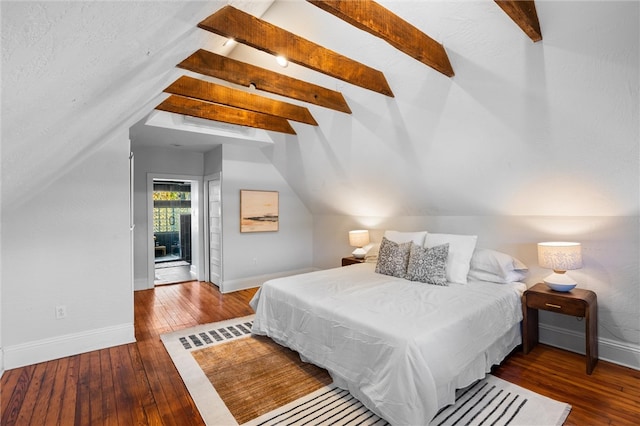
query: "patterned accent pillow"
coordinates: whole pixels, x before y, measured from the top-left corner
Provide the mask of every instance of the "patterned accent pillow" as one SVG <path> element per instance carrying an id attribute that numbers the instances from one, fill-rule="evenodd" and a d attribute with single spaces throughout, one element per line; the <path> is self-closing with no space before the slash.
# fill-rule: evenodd
<path id="1" fill-rule="evenodd" d="M 403 243 L 399 244 L 387 239 L 386 237 L 383 237 L 380 247 L 375 272 L 400 278 L 405 278 L 410 250 L 412 242 Z"/>
<path id="2" fill-rule="evenodd" d="M 449 249 L 449 243 L 444 244 L 429 248 L 424 248 L 414 244 L 411 246 L 409 259 L 406 276 L 406 280 L 417 281 L 425 283 L 445 286 L 448 285 L 446 274 L 446 268 Z"/>

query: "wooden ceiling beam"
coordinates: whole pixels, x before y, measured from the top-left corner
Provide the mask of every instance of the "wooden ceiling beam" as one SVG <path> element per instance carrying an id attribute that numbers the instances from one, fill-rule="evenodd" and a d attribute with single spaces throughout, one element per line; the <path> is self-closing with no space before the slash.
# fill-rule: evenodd
<path id="1" fill-rule="evenodd" d="M 303 123 L 317 126 L 318 124 L 307 108 L 235 89 L 187 76 L 182 76 L 164 90 L 165 92 L 210 102 L 281 117 Z"/>
<path id="2" fill-rule="evenodd" d="M 358 28 L 384 40 L 399 50 L 447 76 L 454 77 L 454 72 L 444 47 L 439 43 L 412 25 L 379 4 L 371 0 L 306 0 L 329 13 Z"/>
<path id="3" fill-rule="evenodd" d="M 251 85 L 260 90 L 313 104 L 345 113 L 351 114 L 351 110 L 340 92 L 335 91 L 246 63 L 222 56 L 205 50 L 199 49 L 179 64 L 178 67 L 194 72 L 216 78 L 247 87 Z"/>
<path id="4" fill-rule="evenodd" d="M 239 42 L 274 55 L 282 55 L 289 61 L 367 89 L 392 97 L 393 93 L 386 80 L 383 73 L 319 45 L 228 5 L 222 8 L 198 24 L 199 27 L 222 36 L 232 38 Z"/>
<path id="5" fill-rule="evenodd" d="M 262 129 L 295 135 L 296 133 L 287 120 L 281 117 L 246 110 L 202 101 L 200 100 L 171 94 L 168 98 L 158 105 L 155 109 L 178 114 L 187 115 L 194 117 Z"/>
<path id="6" fill-rule="evenodd" d="M 497 4 L 534 42 L 542 40 L 542 36 L 534 0 L 494 0 Z"/>

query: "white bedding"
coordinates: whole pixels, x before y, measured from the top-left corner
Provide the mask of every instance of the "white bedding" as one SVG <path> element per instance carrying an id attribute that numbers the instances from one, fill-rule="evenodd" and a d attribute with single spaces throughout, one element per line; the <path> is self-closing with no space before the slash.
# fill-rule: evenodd
<path id="1" fill-rule="evenodd" d="M 439 287 L 374 273 L 375 264 L 364 263 L 277 279 L 265 282 L 250 303 L 256 312 L 252 333 L 269 336 L 276 341 L 299 352 L 302 358 L 328 370 L 337 385 L 347 389 L 370 409 L 393 424 L 402 425 L 428 424 L 438 409 L 453 402 L 455 390 L 483 377 L 492 365 L 501 361 L 520 341 L 519 323 L 522 318 L 520 297 L 526 287 L 521 283 L 505 284 L 474 282 Z"/>

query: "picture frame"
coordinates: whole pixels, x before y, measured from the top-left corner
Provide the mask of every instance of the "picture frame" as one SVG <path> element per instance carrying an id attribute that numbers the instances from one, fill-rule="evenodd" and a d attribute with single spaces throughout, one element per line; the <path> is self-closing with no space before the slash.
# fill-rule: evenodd
<path id="1" fill-rule="evenodd" d="M 257 190 L 240 190 L 240 233 L 263 232 L 275 232 L 279 230 L 279 191 Z"/>

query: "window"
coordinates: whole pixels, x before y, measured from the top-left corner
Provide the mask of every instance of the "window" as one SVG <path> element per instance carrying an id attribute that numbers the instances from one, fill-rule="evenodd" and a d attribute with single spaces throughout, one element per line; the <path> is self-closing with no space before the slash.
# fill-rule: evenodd
<path id="1" fill-rule="evenodd" d="M 153 200 L 154 204 L 153 213 L 153 229 L 154 233 L 175 232 L 180 232 L 180 215 L 191 215 L 191 198 L 190 183 L 168 182 L 154 182 Z"/>

